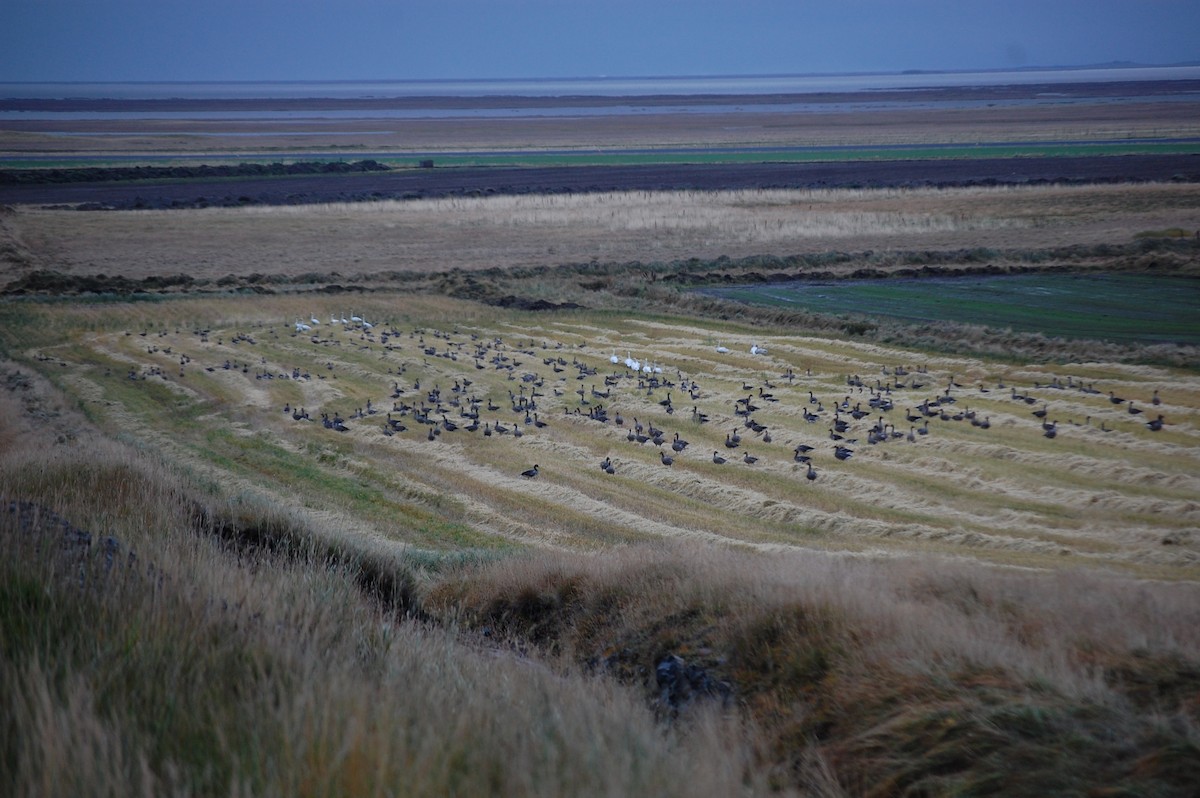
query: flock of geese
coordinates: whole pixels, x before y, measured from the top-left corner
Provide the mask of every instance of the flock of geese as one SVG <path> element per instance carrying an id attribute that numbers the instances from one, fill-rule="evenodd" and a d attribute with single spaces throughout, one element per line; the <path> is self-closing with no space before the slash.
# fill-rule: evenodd
<path id="1" fill-rule="evenodd" d="M 607 370 L 577 356 L 565 358 L 562 344 L 535 344 L 531 339 L 513 344 L 472 335 L 457 339 L 450 333 L 417 329 L 406 334 L 389 325 L 371 325 L 355 314 L 348 318 L 331 317 L 330 323 L 357 333 L 362 341 L 400 351 L 397 341 L 407 336 L 427 367 L 440 358 L 472 365 L 477 370 L 499 372 L 513 385 L 500 405 L 492 395 L 479 395 L 474 380 L 460 375 L 446 391 L 439 384 L 422 386 L 421 379 L 400 382 L 409 365 L 391 371 L 390 410 L 369 400 L 346 418 L 339 413 L 320 413 L 324 427 L 345 433 L 353 422 L 374 418 L 386 437 L 423 427 L 425 439 L 433 441 L 450 432 L 519 437 L 548 425 L 544 417 L 548 395 L 565 415 L 617 427 L 631 445 L 655 445 L 661 465 L 668 468 L 687 458 L 690 443 L 676 430 L 671 437 L 651 419 L 651 414 L 689 418 L 692 430 L 711 423 L 730 426 L 722 447 L 712 450 L 711 463 L 722 466 L 736 461 L 751 467 L 768 455 L 776 438 L 760 419 L 782 404 L 776 389 L 794 387 L 799 379 L 790 367 L 776 377 L 741 383 L 742 396 L 722 413 L 701 412 L 699 402 L 715 395 L 677 369 L 669 377 L 658 360 L 610 353 Z M 809 389 L 799 413 L 804 422 L 828 429 L 829 450 L 837 461 L 851 460 L 860 445 L 876 446 L 896 441 L 914 442 L 930 434 L 930 422 L 964 422 L 986 431 L 992 422 L 967 406 L 972 396 L 1041 406 L 1031 411 L 1046 438 L 1055 439 L 1059 429 L 1048 402 L 1004 384 L 967 388 L 952 377 L 936 383 L 925 368 L 883 367 L 873 380 L 849 374 L 838 398 L 820 399 Z M 804 466 L 807 481 L 819 479 L 813 460 L 819 447 L 801 441 L 790 449 L 790 461 Z M 1070 378 L 1031 386 L 1042 391 L 1076 390 L 1086 394 L 1101 394 L 1097 388 Z M 1136 416 L 1144 410 L 1110 392 L 1108 402 Z M 294 335 L 310 334 L 314 343 L 329 342 L 312 331 L 318 323 L 314 315 L 311 326 L 297 322 Z M 284 407 L 295 421 L 313 421 L 305 408 Z M 609 454 L 598 465 L 606 474 L 616 474 L 618 465 Z M 1150 431 L 1161 431 L 1165 422 L 1161 414 L 1144 424 Z M 530 481 L 541 474 L 536 463 L 519 474 Z M 768 350 L 754 343 L 748 350 L 751 356 L 767 356 Z M 914 396 L 905 408 L 897 409 L 901 398 Z M 1148 403 L 1156 407 L 1161 403 L 1156 390 Z M 747 436 L 755 442 L 756 455 L 745 445 Z M 1091 415 L 1083 423 L 1068 422 L 1076 426 L 1093 425 Z M 717 345 L 717 354 L 730 354 L 728 347 Z M 628 421 L 617 407 L 623 405 L 631 415 Z M 1106 419 L 1096 428 L 1110 431 Z M 569 390 L 571 377 L 580 387 Z"/>
<path id="2" fill-rule="evenodd" d="M 799 377 L 789 366 L 776 377 L 741 383 L 739 397 L 720 412 L 702 412 L 699 403 L 718 395 L 677 369 L 669 376 L 660 361 L 611 353 L 606 369 L 576 355 L 567 360 L 561 344 L 515 342 L 420 329 L 404 333 L 390 325 L 369 323 L 356 313 L 348 317 L 330 316 L 329 327 L 349 331 L 361 348 L 382 347 L 385 352 L 411 351 L 420 359 L 425 380 L 439 359 L 460 364 L 444 371 L 460 372 L 447 390 L 405 378 L 413 357 L 390 369 L 391 392 L 381 404 L 370 399 L 346 416 L 332 410 L 318 413 L 323 428 L 344 433 L 360 422 L 373 421 L 386 437 L 422 428 L 429 442 L 451 433 L 520 438 L 550 425 L 545 419 L 546 401 L 561 407 L 564 415 L 615 427 L 632 446 L 657 446 L 659 463 L 666 468 L 691 459 L 689 442 L 678 429 L 670 437 L 650 417 L 686 418 L 694 432 L 711 423 L 724 431 L 724 442 L 706 459 L 719 466 L 737 462 L 752 467 L 773 450 L 790 453 L 789 461 L 804 466 L 807 481 L 819 478 L 813 460 L 819 448 L 808 442 L 795 443 L 794 429 L 773 429 L 761 420 L 787 405 L 777 393 L 781 388 L 801 406 L 787 408 L 787 414 L 828 433 L 828 449 L 837 461 L 849 461 L 863 443 L 871 447 L 898 441 L 913 443 L 930 434 L 930 423 L 966 423 L 984 431 L 991 427 L 990 417 L 968 407 L 971 399 L 1005 400 L 1028 408 L 1045 438 L 1056 439 L 1060 428 L 1049 397 L 1058 392 L 1079 392 L 1139 420 L 1152 412 L 1125 398 L 1070 377 L 1019 389 L 1005 384 L 965 386 L 952 376 L 937 381 L 925 368 L 882 367 L 877 377 L 846 376 L 836 398 L 819 399 L 812 389 L 795 388 L 812 373 Z M 237 371 L 260 380 L 337 379 L 332 359 L 318 369 L 272 372 L 261 357 L 259 367 L 229 359 L 205 371 Z M 471 369 L 498 373 L 511 385 L 501 405 L 492 395 L 481 396 L 469 374 Z M 342 339 L 314 330 L 322 326 L 314 314 L 309 323 L 295 322 L 293 337 L 303 336 L 316 345 L 342 345 Z M 308 410 L 287 403 L 282 410 L 296 422 L 315 423 Z M 129 371 L 129 379 L 168 378 L 160 366 Z M 1068 425 L 1111 431 L 1108 416 L 1096 424 L 1089 414 L 1081 423 L 1068 418 Z M 231 346 L 255 346 L 253 336 L 239 332 L 228 339 Z M 1160 432 L 1166 423 L 1163 413 L 1141 423 L 1152 432 Z M 617 474 L 618 463 L 608 454 L 598 465 L 607 475 Z M 536 463 L 519 476 L 535 480 L 542 471 Z M 148 344 L 147 352 L 174 355 L 171 348 Z M 766 356 L 767 349 L 754 343 L 748 350 L 751 356 Z M 1155 410 L 1162 405 L 1157 389 L 1146 401 Z M 192 357 L 180 354 L 180 378 Z M 733 354 L 727 346 L 716 345 L 717 355 Z M 211 331 L 197 331 L 205 343 Z M 783 446 L 778 437 L 793 437 Z"/>

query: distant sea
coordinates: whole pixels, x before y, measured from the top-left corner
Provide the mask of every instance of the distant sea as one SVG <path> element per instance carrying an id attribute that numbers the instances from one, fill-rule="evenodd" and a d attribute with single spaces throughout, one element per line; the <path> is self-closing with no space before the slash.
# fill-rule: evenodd
<path id="1" fill-rule="evenodd" d="M 584 96 L 723 95 L 791 94 L 1026 84 L 1200 79 L 1200 66 L 1171 66 L 1167 67 L 1103 67 L 964 72 L 927 72 L 741 76 L 530 79 L 228 82 L 132 82 L 22 83 L 0 82 L 0 98 L 80 99 L 161 99 L 326 98 L 345 99 L 407 97 Z"/>
<path id="2" fill-rule="evenodd" d="M 737 97 L 779 95 L 781 100 L 754 105 L 757 112 L 828 113 L 843 110 L 871 110 L 1048 104 L 1079 101 L 1045 89 L 1033 98 L 926 98 L 920 101 L 872 96 L 872 92 L 1016 85 L 1038 85 L 1186 80 L 1200 80 L 1200 66 L 1034 69 L 1007 71 L 745 76 L 387 81 L 56 83 L 0 83 L 0 121 L 137 120 L 260 120 L 494 118 L 709 113 L 730 113 L 745 110 Z M 220 101 L 304 101 L 304 109 L 278 109 L 250 102 L 245 108 L 173 108 L 70 107 L 73 100 L 139 101 L 144 100 Z M 361 100 L 382 101 L 401 100 L 402 107 L 371 106 L 352 109 L 331 107 L 334 103 Z M 1190 91 L 1154 96 L 1158 102 L 1200 102 L 1200 92 Z M 688 104 L 685 98 L 705 95 L 728 96 L 730 104 Z M 842 94 L 842 102 L 807 102 L 805 95 Z M 1134 89 L 1122 97 L 1107 97 L 1109 103 L 1143 101 Z M 63 101 L 60 107 L 21 107 L 24 101 Z M 651 103 L 650 97 L 684 98 L 669 105 Z M 586 98 L 621 98 L 588 106 Z"/>

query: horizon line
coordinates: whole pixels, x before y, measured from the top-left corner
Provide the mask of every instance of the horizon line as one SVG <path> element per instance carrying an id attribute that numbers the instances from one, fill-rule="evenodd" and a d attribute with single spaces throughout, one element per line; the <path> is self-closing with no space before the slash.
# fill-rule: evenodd
<path id="1" fill-rule="evenodd" d="M 77 80 L 59 79 L 27 80 L 0 80 L 1 85 L 57 84 L 84 85 L 123 84 L 164 85 L 208 83 L 213 84 L 265 84 L 346 83 L 498 83 L 522 81 L 539 82 L 625 81 L 630 80 L 673 80 L 806 77 L 936 75 L 1052 71 L 1079 71 L 1109 69 L 1162 69 L 1200 66 L 1200 60 L 1165 63 L 1147 63 L 1128 61 L 1116 61 L 1069 65 L 1038 65 L 1003 67 L 944 69 L 910 68 L 894 70 L 803 72 L 732 73 L 680 74 L 541 76 L 410 78 L 315 78 L 299 79 L 253 78 L 224 79 L 204 78 L 159 80 L 149 79 L 128 80 L 124 79 Z"/>

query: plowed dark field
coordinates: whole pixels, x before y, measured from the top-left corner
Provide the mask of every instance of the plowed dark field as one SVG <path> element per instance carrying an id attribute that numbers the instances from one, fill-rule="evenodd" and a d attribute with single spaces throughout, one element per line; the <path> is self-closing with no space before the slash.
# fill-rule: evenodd
<path id="1" fill-rule="evenodd" d="M 291 204 L 487 194 L 560 193 L 636 190 L 712 190 L 731 189 L 1010 185 L 1161 181 L 1200 182 L 1200 156 L 1158 155 L 873 161 L 814 163 L 694 164 L 504 168 L 500 167 L 411 169 L 380 173 L 169 182 L 118 182 L 0 187 L 0 204 L 85 205 L 123 209 L 252 204 Z"/>

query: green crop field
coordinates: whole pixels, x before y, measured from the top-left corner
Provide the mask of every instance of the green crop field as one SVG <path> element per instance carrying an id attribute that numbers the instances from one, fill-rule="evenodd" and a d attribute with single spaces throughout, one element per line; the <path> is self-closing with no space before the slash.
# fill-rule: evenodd
<path id="1" fill-rule="evenodd" d="M 1191 278 L 1133 274 L 1078 275 L 1064 274 L 1039 274 L 914 280 L 903 279 L 737 286 L 704 289 L 704 293 L 755 304 L 801 308 L 822 313 L 871 315 L 922 322 L 944 320 L 1054 336 L 1118 341 L 1200 343 L 1200 281 Z"/>
<path id="2" fill-rule="evenodd" d="M 523 166 L 616 166 L 673 164 L 812 163 L 885 160 L 920 160 L 990 158 L 1111 156 L 1141 154 L 1200 154 L 1200 140 L 1167 142 L 1027 143 L 942 145 L 887 147 L 863 146 L 829 146 L 769 148 L 673 148 L 634 150 L 585 149 L 569 151 L 549 151 L 537 148 L 519 151 L 459 151 L 443 153 L 378 152 L 364 153 L 360 147 L 347 151 L 346 160 L 353 160 L 368 156 L 396 168 L 417 168 L 422 161 L 433 159 L 438 167 Z M 51 159 L 29 159 L 18 156 L 0 159 L 0 169 L 109 167 L 128 165 L 129 160 L 105 154 L 65 156 Z M 162 154 L 144 153 L 137 163 L 160 165 L 194 163 L 194 159 L 181 159 L 177 153 Z M 232 158 L 226 154 L 216 153 L 204 162 L 212 164 L 243 162 L 245 157 Z M 290 157 L 264 153 L 262 158 L 296 160 Z"/>

